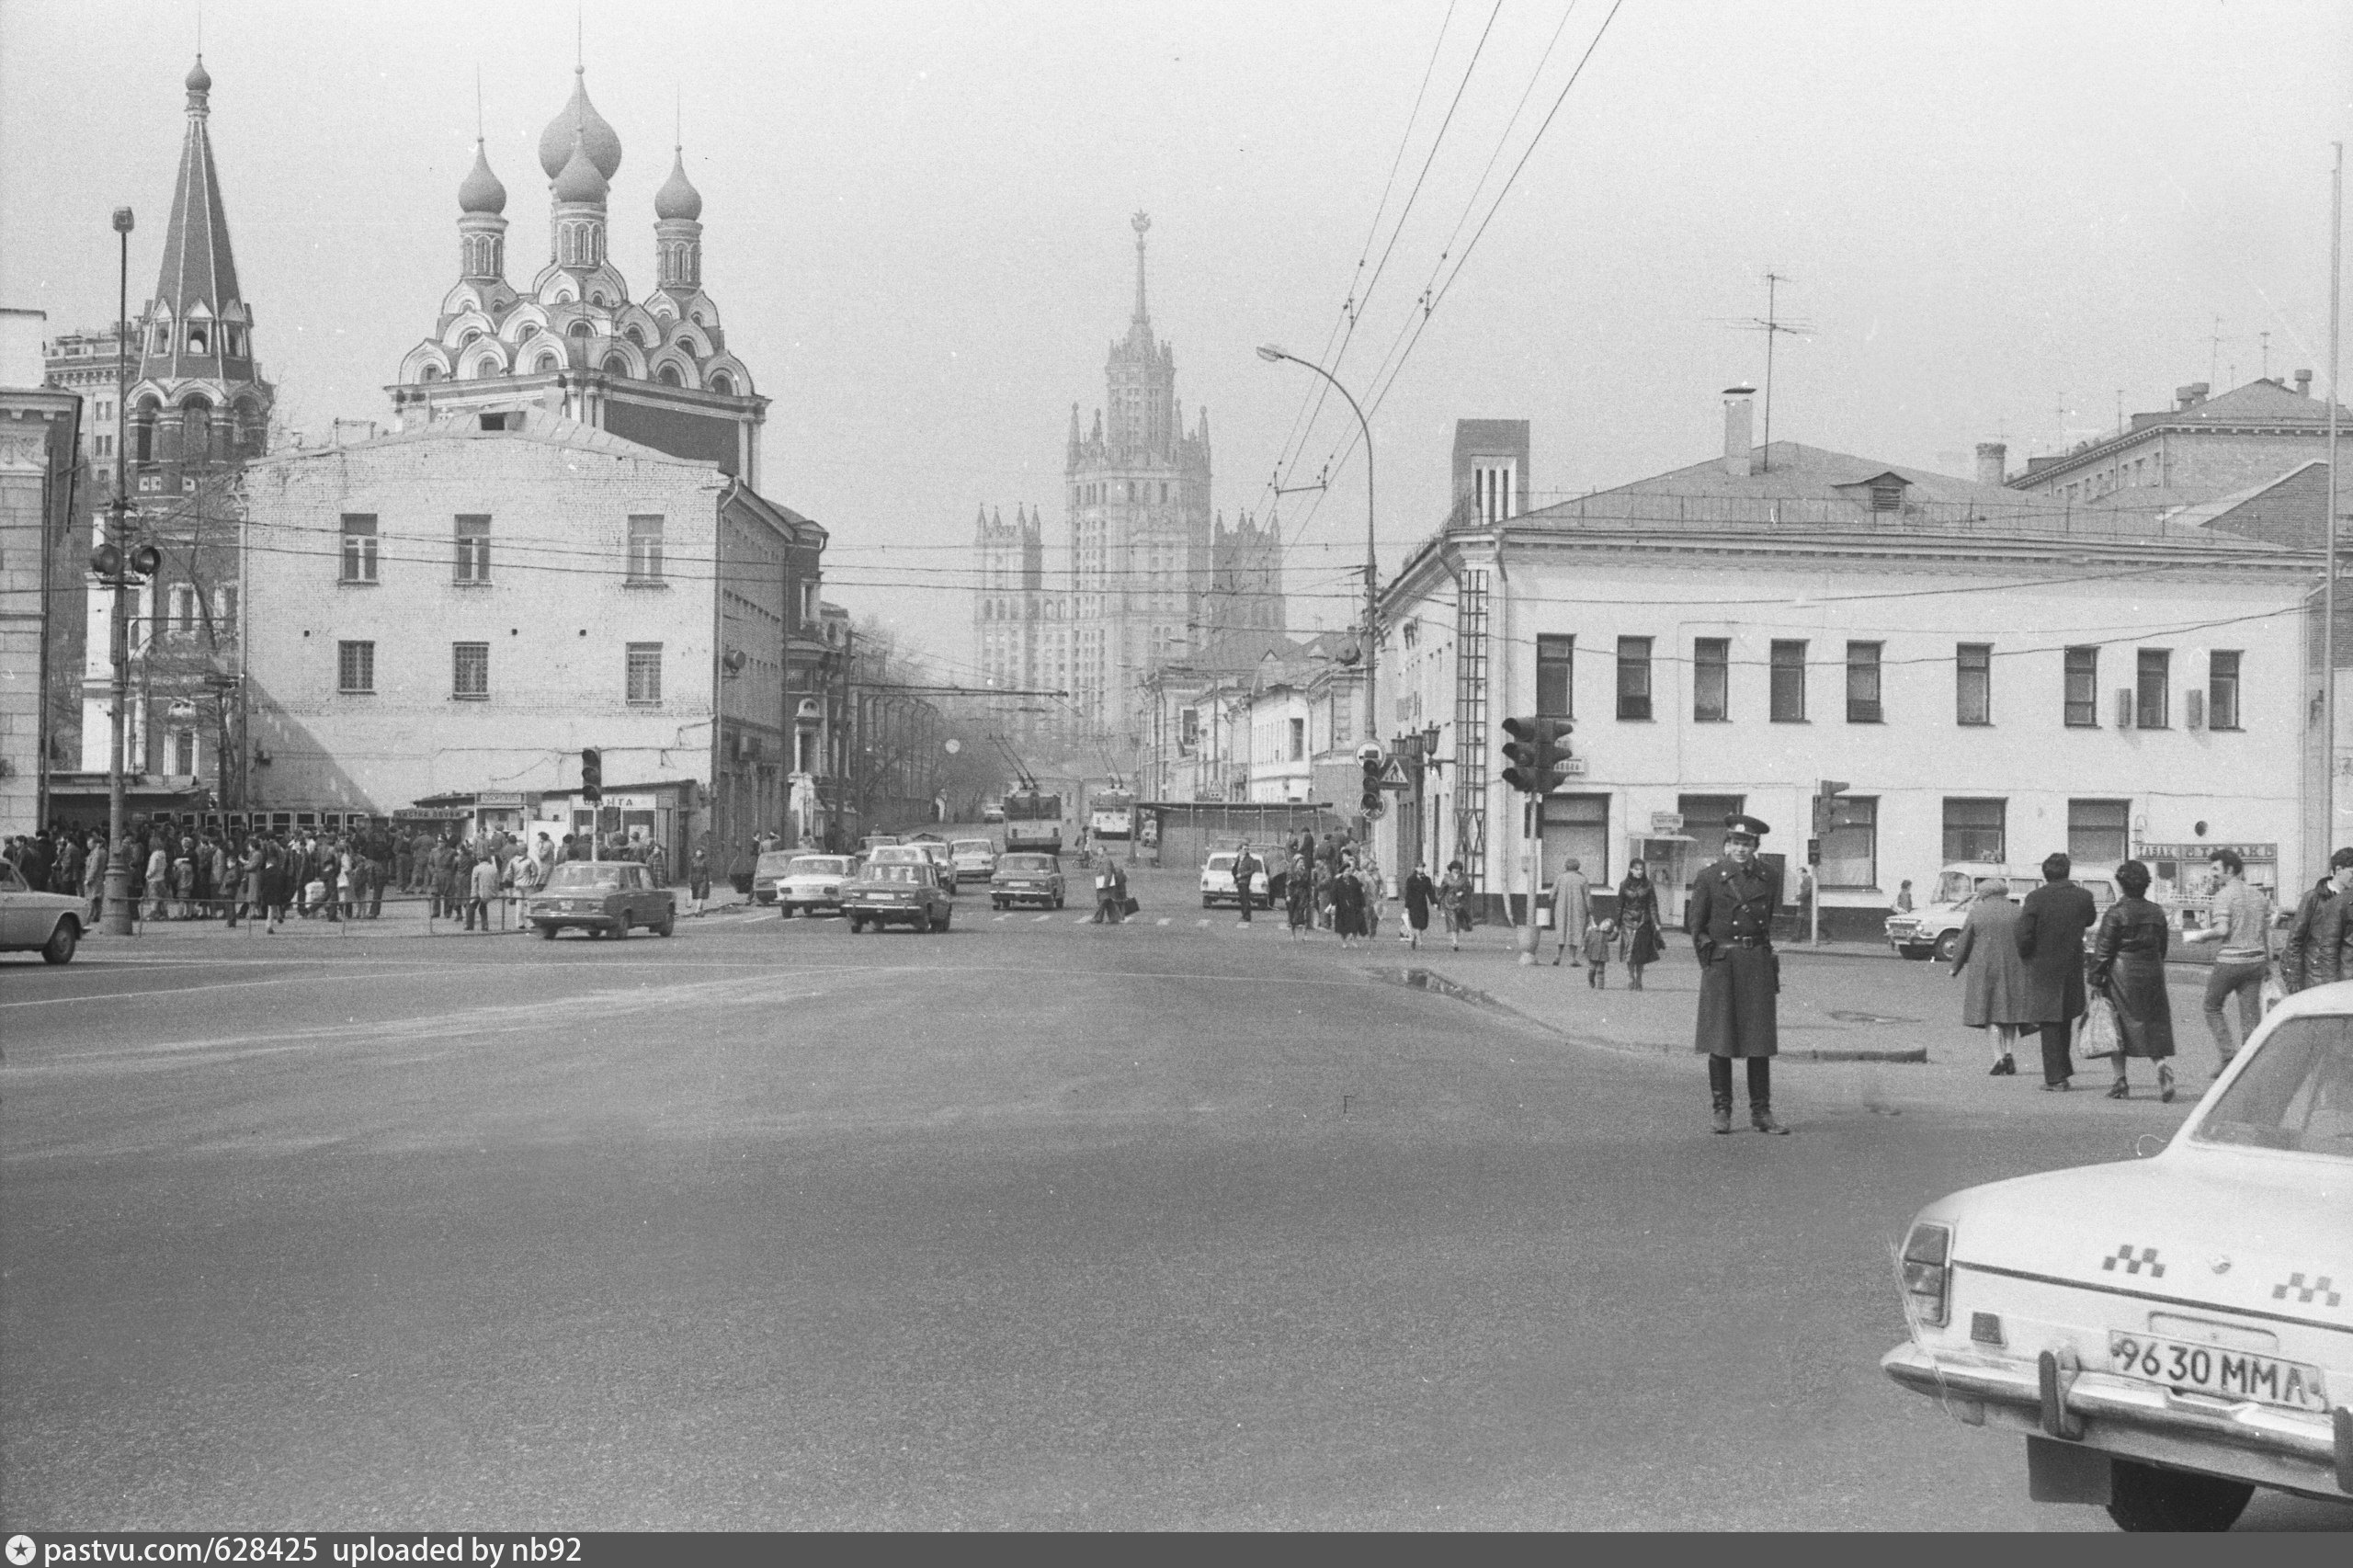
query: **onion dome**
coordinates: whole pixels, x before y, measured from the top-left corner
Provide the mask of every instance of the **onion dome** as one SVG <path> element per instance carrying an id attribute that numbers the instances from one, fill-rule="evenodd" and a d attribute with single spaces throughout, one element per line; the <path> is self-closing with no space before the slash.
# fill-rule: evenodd
<path id="1" fill-rule="evenodd" d="M 657 219 L 692 221 L 699 219 L 702 204 L 700 196 L 688 179 L 683 166 L 682 148 L 677 153 L 671 173 L 655 195 L 654 209 Z"/>
<path id="2" fill-rule="evenodd" d="M 593 161 L 583 139 L 575 141 L 569 158 L 555 177 L 551 189 L 555 201 L 562 202 L 601 203 L 607 199 L 608 188 L 606 179 Z"/>
<path id="3" fill-rule="evenodd" d="M 207 93 L 212 85 L 212 80 L 203 65 L 199 54 L 193 67 L 185 81 L 186 89 L 191 93 Z"/>
<path id="4" fill-rule="evenodd" d="M 551 181 L 559 178 L 571 156 L 575 140 L 585 145 L 589 160 L 604 181 L 610 181 L 621 163 L 622 149 L 616 132 L 590 103 L 585 91 L 585 67 L 575 67 L 575 89 L 568 105 L 545 129 L 539 143 L 539 158 L 543 170 Z"/>
<path id="5" fill-rule="evenodd" d="M 462 211 L 469 214 L 500 214 L 506 199 L 506 189 L 488 165 L 483 146 L 478 141 L 476 164 L 461 184 L 459 193 L 459 200 Z"/>

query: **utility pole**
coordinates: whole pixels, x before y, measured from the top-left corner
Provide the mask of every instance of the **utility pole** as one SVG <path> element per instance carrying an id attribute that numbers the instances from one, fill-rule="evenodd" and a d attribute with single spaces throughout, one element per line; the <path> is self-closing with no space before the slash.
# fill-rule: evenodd
<path id="1" fill-rule="evenodd" d="M 2339 495 L 2338 461 L 2341 342 L 2343 196 L 2344 143 L 2336 142 L 2332 176 L 2328 415 L 2327 428 L 2328 471 L 2325 526 L 2325 569 L 2324 596 L 2323 681 L 2324 753 L 2326 763 L 2324 790 L 2325 816 L 2319 850 L 2324 856 L 2337 836 L 2336 807 L 2337 760 L 2336 650 L 2336 618 L 2338 567 Z"/>
<path id="2" fill-rule="evenodd" d="M 125 591 L 129 552 L 127 466 L 124 434 L 131 335 L 127 312 L 128 238 L 135 224 L 131 207 L 116 208 L 111 223 L 119 237 L 118 388 L 115 494 L 109 507 L 109 539 L 115 565 L 109 633 L 111 671 L 108 801 L 108 861 L 105 876 L 101 930 L 105 935 L 128 937 L 132 933 L 125 769 L 127 759 L 126 710 L 129 699 L 129 624 Z"/>

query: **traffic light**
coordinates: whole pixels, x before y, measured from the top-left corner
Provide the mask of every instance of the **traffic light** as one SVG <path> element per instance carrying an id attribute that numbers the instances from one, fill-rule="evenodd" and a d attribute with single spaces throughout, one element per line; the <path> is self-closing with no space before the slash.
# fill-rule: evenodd
<path id="1" fill-rule="evenodd" d="M 1562 766 L 1572 756 L 1564 739 L 1574 727 L 1571 721 L 1528 716 L 1506 719 L 1502 728 L 1512 738 L 1502 749 L 1510 765 L 1502 771 L 1502 779 L 1515 790 L 1533 795 L 1549 794 L 1556 781 Z"/>
<path id="2" fill-rule="evenodd" d="M 1382 804 L 1381 786 L 1385 766 L 1384 759 L 1377 755 L 1361 759 L 1362 786 L 1360 799 L 1361 809 L 1368 815 L 1380 815 Z"/>
<path id="3" fill-rule="evenodd" d="M 597 748 L 585 748 L 580 754 L 582 779 L 581 794 L 584 801 L 594 804 L 601 801 L 603 790 L 602 784 L 601 752 Z"/>
<path id="4" fill-rule="evenodd" d="M 162 559 L 158 549 L 152 544 L 141 546 L 133 551 L 131 557 L 131 571 L 136 574 L 146 577 L 154 577 L 160 573 Z"/>
<path id="5" fill-rule="evenodd" d="M 1818 837 L 1828 835 L 1836 824 L 1836 799 L 1850 787 L 1847 781 L 1821 779 L 1813 801 L 1813 834 Z"/>

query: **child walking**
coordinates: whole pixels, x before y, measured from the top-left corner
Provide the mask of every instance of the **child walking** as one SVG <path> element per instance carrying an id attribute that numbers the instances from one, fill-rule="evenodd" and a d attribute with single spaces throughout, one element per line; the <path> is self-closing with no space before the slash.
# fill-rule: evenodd
<path id="1" fill-rule="evenodd" d="M 1583 950 L 1587 968 L 1589 988 L 1606 988 L 1606 974 L 1617 934 L 1614 921 L 1605 918 L 1591 923 L 1586 931 L 1583 941 Z"/>

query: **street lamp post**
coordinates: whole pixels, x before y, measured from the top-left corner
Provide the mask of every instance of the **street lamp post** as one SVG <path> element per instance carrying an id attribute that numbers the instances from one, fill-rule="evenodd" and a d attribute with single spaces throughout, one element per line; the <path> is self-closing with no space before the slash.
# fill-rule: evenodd
<path id="1" fill-rule="evenodd" d="M 110 620 L 111 696 L 109 769 L 109 834 L 101 930 L 108 936 L 130 936 L 131 931 L 126 778 L 126 713 L 129 699 L 129 626 L 125 591 L 129 552 L 126 445 L 128 365 L 131 344 L 127 310 L 128 238 L 134 226 L 133 210 L 126 206 L 114 210 L 111 223 L 119 237 L 118 400 L 116 486 L 109 510 L 109 537 L 115 565 Z"/>
<path id="2" fill-rule="evenodd" d="M 1367 458 L 1367 546 L 1362 645 L 1366 709 L 1365 739 L 1376 743 L 1380 741 L 1376 689 L 1377 566 L 1374 499 L 1374 449 L 1370 425 L 1360 406 L 1339 381 L 1319 365 L 1289 354 L 1272 344 L 1258 347 L 1257 355 L 1267 361 L 1297 363 L 1317 374 L 1340 393 L 1358 420 Z"/>

